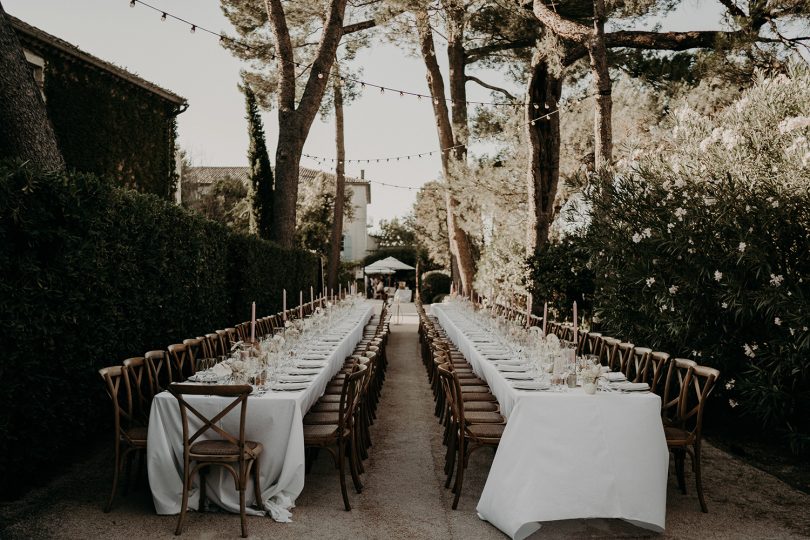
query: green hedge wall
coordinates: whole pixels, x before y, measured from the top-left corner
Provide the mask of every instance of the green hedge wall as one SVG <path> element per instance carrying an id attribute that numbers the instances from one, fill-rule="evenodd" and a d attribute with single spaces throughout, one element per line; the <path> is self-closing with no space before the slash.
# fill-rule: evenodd
<path id="1" fill-rule="evenodd" d="M 38 176 L 16 165 L 0 164 L 0 323 L 2 339 L 0 362 L 0 456 L 0 475 L 8 488 L 2 496 L 15 496 L 15 487 L 24 491 L 32 473 L 64 460 L 65 453 L 82 450 L 87 437 L 109 428 L 109 408 L 97 369 L 172 343 L 249 319 L 251 300 L 256 300 L 261 315 L 280 310 L 282 286 L 293 292 L 317 284 L 317 258 L 303 251 L 287 250 L 252 236 L 231 233 L 228 229 L 150 195 L 117 189 L 91 175 L 77 174 Z"/>

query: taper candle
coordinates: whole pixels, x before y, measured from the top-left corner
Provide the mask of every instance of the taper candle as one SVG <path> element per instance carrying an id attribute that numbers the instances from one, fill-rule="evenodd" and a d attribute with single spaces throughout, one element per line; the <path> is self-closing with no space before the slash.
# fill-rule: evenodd
<path id="1" fill-rule="evenodd" d="M 255 342 L 256 315 L 256 304 L 254 300 L 252 303 L 251 327 L 251 336 L 250 340 L 252 344 Z"/>

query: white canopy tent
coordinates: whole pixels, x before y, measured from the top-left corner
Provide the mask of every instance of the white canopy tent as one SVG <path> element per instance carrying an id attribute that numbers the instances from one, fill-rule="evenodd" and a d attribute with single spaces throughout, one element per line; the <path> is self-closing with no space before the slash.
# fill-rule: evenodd
<path id="1" fill-rule="evenodd" d="M 414 267 L 400 261 L 392 256 L 386 258 L 372 263 L 372 265 L 379 265 L 384 266 L 390 268 L 394 270 L 414 270 Z"/>

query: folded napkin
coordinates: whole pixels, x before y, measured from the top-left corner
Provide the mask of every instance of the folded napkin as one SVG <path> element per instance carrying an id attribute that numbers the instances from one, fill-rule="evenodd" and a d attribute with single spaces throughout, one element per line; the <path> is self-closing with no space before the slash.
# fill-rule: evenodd
<path id="1" fill-rule="evenodd" d="M 322 368 L 325 364 L 325 362 L 321 361 L 306 360 L 297 362 L 297 368 Z"/>
<path id="2" fill-rule="evenodd" d="M 512 385 L 514 389 L 533 390 L 545 390 L 551 387 L 548 382 L 531 381 L 515 381 Z"/>
<path id="3" fill-rule="evenodd" d="M 534 378 L 526 372 L 511 372 L 504 374 L 504 378 L 508 380 L 530 380 Z"/>
<path id="4" fill-rule="evenodd" d="M 301 383 L 313 381 L 313 377 L 308 375 L 295 375 L 289 374 L 287 375 L 280 375 L 278 379 L 281 382 L 299 382 Z"/>
<path id="5" fill-rule="evenodd" d="M 625 381 L 626 379 L 624 374 L 620 372 L 609 372 L 601 374 L 603 375 L 601 376 L 610 382 L 614 382 Z"/>
<path id="6" fill-rule="evenodd" d="M 638 391 L 648 391 L 650 388 L 648 383 L 643 382 L 637 383 L 628 382 L 624 382 L 613 386 L 617 389 L 625 392 Z"/>
<path id="7" fill-rule="evenodd" d="M 211 368 L 211 371 L 218 377 L 226 377 L 231 375 L 232 371 L 230 367 L 222 363 L 218 363 Z"/>
<path id="8" fill-rule="evenodd" d="M 524 365 L 517 364 L 513 365 L 501 364 L 497 366 L 498 371 L 503 372 L 525 372 L 528 368 Z"/>

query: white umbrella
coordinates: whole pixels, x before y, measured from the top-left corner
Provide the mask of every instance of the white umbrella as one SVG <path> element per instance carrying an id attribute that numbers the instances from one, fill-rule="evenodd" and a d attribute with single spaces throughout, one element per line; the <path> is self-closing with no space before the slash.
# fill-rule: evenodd
<path id="1" fill-rule="evenodd" d="M 372 265 L 379 265 L 383 266 L 388 267 L 394 270 L 414 270 L 414 267 L 400 261 L 392 256 L 386 258 L 372 263 Z"/>
<path id="2" fill-rule="evenodd" d="M 379 264 L 380 260 L 367 266 L 363 269 L 366 274 L 391 274 L 395 273 L 395 270 L 387 266 Z"/>

